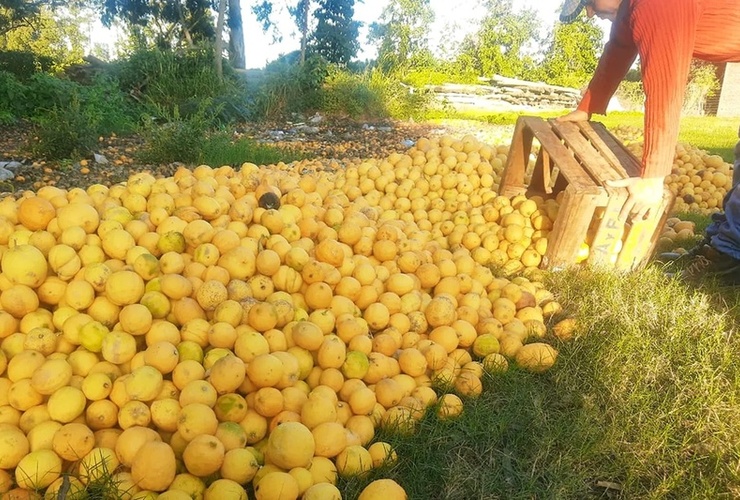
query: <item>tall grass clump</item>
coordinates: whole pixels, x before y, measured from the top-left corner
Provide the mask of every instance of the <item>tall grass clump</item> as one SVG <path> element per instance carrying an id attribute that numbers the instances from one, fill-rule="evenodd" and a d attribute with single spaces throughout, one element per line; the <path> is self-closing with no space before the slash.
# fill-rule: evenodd
<path id="1" fill-rule="evenodd" d="M 398 119 L 423 119 L 427 117 L 434 106 L 434 96 L 429 90 L 422 88 L 416 88 L 405 84 L 395 76 L 386 74 L 375 68 L 369 75 L 370 88 L 379 94 L 385 106 L 385 110 L 388 116 Z"/>
<path id="2" fill-rule="evenodd" d="M 160 164 L 176 162 L 189 163 L 195 163 L 199 161 L 202 150 L 207 141 L 207 134 L 215 125 L 218 108 L 212 108 L 210 100 L 206 99 L 202 102 L 197 112 L 184 116 L 180 112 L 179 107 L 175 106 L 172 111 L 165 107 L 157 107 L 153 117 L 145 121 L 142 127 L 142 134 L 144 138 L 144 143 L 137 155 L 139 160 L 152 164 Z"/>
<path id="3" fill-rule="evenodd" d="M 176 107 L 180 116 L 187 117 L 198 114 L 206 104 L 211 107 L 210 112 L 216 116 L 220 122 L 227 122 L 245 118 L 247 113 L 244 103 L 245 98 L 243 82 L 227 64 L 224 68 L 224 78 L 219 78 L 213 66 L 213 49 L 208 45 L 200 45 L 192 48 L 179 50 L 143 49 L 136 51 L 118 65 L 116 72 L 122 90 L 133 97 L 148 112 L 153 113 L 164 108 L 173 114 Z"/>
<path id="4" fill-rule="evenodd" d="M 241 138 L 233 139 L 227 132 L 218 132 L 209 136 L 200 151 L 199 163 L 215 166 L 230 165 L 236 168 L 247 161 L 258 165 L 272 165 L 280 162 L 287 163 L 303 159 L 305 155 L 295 150 L 262 144 L 247 138 Z"/>
<path id="5" fill-rule="evenodd" d="M 322 96 L 321 107 L 324 112 L 331 115 L 342 115 L 354 118 L 380 118 L 388 116 L 382 94 L 373 89 L 367 73 L 355 73 L 334 68 L 327 77 L 322 89 Z"/>
<path id="6" fill-rule="evenodd" d="M 259 84 L 250 90 L 251 94 L 251 107 L 252 115 L 259 119 L 276 119 L 283 118 L 292 113 L 297 113 L 320 110 L 321 94 L 321 88 L 328 74 L 328 65 L 322 58 L 314 56 L 308 58 L 302 66 L 286 58 L 273 62 L 265 68 L 265 73 Z"/>

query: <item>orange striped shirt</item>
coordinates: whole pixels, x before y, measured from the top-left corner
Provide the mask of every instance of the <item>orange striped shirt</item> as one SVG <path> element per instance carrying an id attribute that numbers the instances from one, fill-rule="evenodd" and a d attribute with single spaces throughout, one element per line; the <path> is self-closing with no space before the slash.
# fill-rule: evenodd
<path id="1" fill-rule="evenodd" d="M 577 109 L 593 113 L 605 114 L 608 102 L 638 55 L 641 62 L 643 83 L 646 96 L 645 107 L 645 142 L 642 177 L 664 177 L 671 171 L 679 129 L 679 120 L 692 58 L 716 62 L 740 62 L 740 0 L 622 0 L 610 36 L 591 82 Z"/>

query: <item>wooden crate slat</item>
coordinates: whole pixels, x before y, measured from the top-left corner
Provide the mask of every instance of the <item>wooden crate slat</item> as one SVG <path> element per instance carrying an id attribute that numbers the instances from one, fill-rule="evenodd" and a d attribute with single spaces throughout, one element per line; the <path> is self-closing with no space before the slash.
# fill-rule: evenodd
<path id="1" fill-rule="evenodd" d="M 582 170 L 583 169 L 571 152 L 565 145 L 561 143 L 560 139 L 553 131 L 550 124 L 541 119 L 535 120 L 523 120 L 530 128 L 540 143 L 542 147 L 546 149 L 552 158 L 558 164 L 560 171 L 560 175 L 565 175 L 569 183 L 575 185 L 580 189 L 587 190 L 592 193 L 597 193 L 596 187 L 598 187 L 594 180 Z"/>
<path id="2" fill-rule="evenodd" d="M 589 256 L 588 263 L 597 266 L 612 266 L 612 256 L 618 241 L 621 241 L 624 231 L 624 225 L 619 219 L 620 212 L 628 196 L 626 190 L 620 189 L 606 188 L 609 195 L 609 200 L 605 208 L 604 215 L 593 239 Z"/>
<path id="3" fill-rule="evenodd" d="M 506 189 L 500 190 L 501 194 L 510 195 L 504 190 L 519 190 L 524 193 L 526 187 L 524 182 L 525 172 L 531 150 L 534 135 L 525 120 L 517 120 L 512 141 L 500 185 Z"/>
<path id="4" fill-rule="evenodd" d="M 586 127 L 585 124 L 581 124 L 582 130 L 586 131 L 590 128 L 588 134 L 590 137 L 595 136 L 601 139 L 601 143 L 594 138 L 594 143 L 602 153 L 612 164 L 614 168 L 618 170 L 623 177 L 636 177 L 640 176 L 642 171 L 641 162 L 637 157 L 610 133 L 602 123 L 598 122 L 586 122 L 590 123 L 590 127 Z"/>
<path id="5" fill-rule="evenodd" d="M 597 195 L 577 191 L 573 185 L 569 185 L 565 190 L 558 214 L 551 231 L 545 258 L 548 267 L 557 268 L 569 265 L 575 262 L 576 258 L 592 220 L 596 206 Z"/>
<path id="6" fill-rule="evenodd" d="M 633 222 L 624 240 L 623 248 L 620 252 L 616 263 L 615 268 L 619 270 L 629 270 L 638 268 L 646 263 L 651 251 L 653 250 L 659 238 L 659 231 L 663 226 L 668 216 L 669 211 L 672 205 L 673 196 L 667 188 L 658 207 L 654 209 L 648 219 Z"/>
<path id="7" fill-rule="evenodd" d="M 576 124 L 569 122 L 552 122 L 552 126 L 560 134 L 567 145 L 573 150 L 574 154 L 580 162 L 581 170 L 590 174 L 595 183 L 602 185 L 604 180 L 615 180 L 621 178 L 614 170 L 610 164 L 584 135 L 581 128 Z"/>

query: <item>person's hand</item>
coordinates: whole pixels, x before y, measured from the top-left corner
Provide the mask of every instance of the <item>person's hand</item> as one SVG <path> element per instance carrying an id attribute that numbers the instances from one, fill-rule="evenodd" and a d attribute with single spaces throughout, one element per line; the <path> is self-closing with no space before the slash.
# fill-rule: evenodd
<path id="1" fill-rule="evenodd" d="M 623 206 L 619 216 L 620 220 L 625 221 L 631 216 L 633 220 L 643 220 L 650 214 L 650 210 L 654 208 L 663 196 L 664 188 L 664 179 L 660 177 L 640 178 L 642 177 L 631 177 L 625 179 L 606 181 L 607 186 L 618 188 L 627 188 L 628 194 L 628 198 Z"/>
<path id="2" fill-rule="evenodd" d="M 587 121 L 591 118 L 588 112 L 581 110 L 575 110 L 567 114 L 556 118 L 556 121 L 563 122 L 574 122 Z"/>

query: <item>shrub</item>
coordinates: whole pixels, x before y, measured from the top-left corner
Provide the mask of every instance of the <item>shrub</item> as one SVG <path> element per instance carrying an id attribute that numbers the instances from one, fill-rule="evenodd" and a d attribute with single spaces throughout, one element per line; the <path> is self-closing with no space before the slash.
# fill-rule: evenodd
<path id="1" fill-rule="evenodd" d="M 49 159 L 58 159 L 73 156 L 83 156 L 92 152 L 100 135 L 113 133 L 124 134 L 132 132 L 135 128 L 134 111 L 113 79 L 99 78 L 93 86 L 85 86 L 45 74 L 37 74 L 32 79 L 27 91 L 29 109 L 25 111 L 36 125 L 36 140 L 31 147 L 33 152 Z"/>
<path id="2" fill-rule="evenodd" d="M 17 79 L 13 73 L 4 71 L 0 71 L 0 124 L 9 124 L 14 122 L 24 115 L 27 96 L 27 88 Z"/>
<path id="3" fill-rule="evenodd" d="M 320 109 L 321 103 L 321 89 L 329 73 L 329 67 L 322 58 L 316 56 L 308 58 L 303 66 L 286 62 L 277 62 L 268 66 L 262 82 L 255 88 L 252 104 L 252 114 L 258 118 L 275 118 L 285 116 L 292 112 L 304 112 Z"/>
<path id="4" fill-rule="evenodd" d="M 78 93 L 73 93 L 66 106 L 55 105 L 44 113 L 38 115 L 33 118 L 35 125 L 35 141 L 30 146 L 34 154 L 47 159 L 78 158 L 91 153 L 97 142 L 98 116 L 85 106 Z"/>
<path id="5" fill-rule="evenodd" d="M 214 110 L 211 99 L 207 99 L 201 102 L 201 106 L 197 112 L 185 117 L 181 115 L 177 105 L 172 112 L 165 108 L 157 108 L 157 116 L 149 118 L 144 124 L 142 132 L 145 143 L 138 156 L 141 161 L 148 163 L 169 163 L 173 162 L 194 163 L 199 161 L 202 150 L 206 141 L 206 135 L 209 129 L 213 128 L 219 110 L 217 106 Z"/>
<path id="6" fill-rule="evenodd" d="M 154 49 L 137 51 L 119 65 L 116 72 L 122 90 L 136 99 L 151 112 L 161 109 L 173 110 L 177 108 L 180 116 L 187 117 L 198 113 L 206 102 L 212 107 L 212 111 L 218 109 L 218 121 L 225 122 L 245 118 L 247 113 L 244 103 L 244 84 L 228 65 L 224 65 L 224 78 L 220 80 L 213 66 L 213 54 L 211 46 L 198 46 L 192 49 L 176 51 Z"/>
<path id="7" fill-rule="evenodd" d="M 367 74 L 354 74 L 345 70 L 334 69 L 327 78 L 322 89 L 322 101 L 321 108 L 325 113 L 335 115 L 345 115 L 353 118 L 366 117 L 382 117 L 387 115 L 382 99 L 382 95 L 372 89 Z"/>
<path id="8" fill-rule="evenodd" d="M 20 80 L 27 80 L 36 73 L 49 71 L 52 68 L 53 62 L 52 58 L 27 51 L 7 50 L 9 51 L 0 51 L 0 71 L 6 71 L 13 74 Z"/>
<path id="9" fill-rule="evenodd" d="M 370 88 L 381 96 L 388 116 L 400 119 L 422 119 L 428 115 L 434 104 L 434 96 L 430 91 L 412 87 L 391 76 L 385 74 L 377 69 L 370 71 Z"/>

